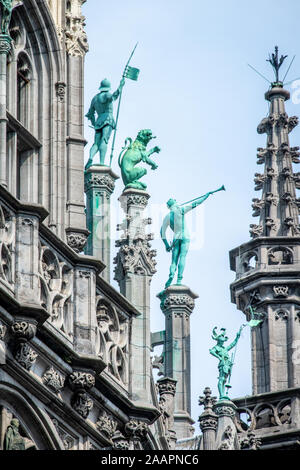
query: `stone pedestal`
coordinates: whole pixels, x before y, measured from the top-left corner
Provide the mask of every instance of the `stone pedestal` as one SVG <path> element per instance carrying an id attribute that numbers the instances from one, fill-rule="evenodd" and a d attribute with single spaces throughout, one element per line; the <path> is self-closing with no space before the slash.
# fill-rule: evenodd
<path id="1" fill-rule="evenodd" d="M 5 187 L 7 187 L 7 176 L 6 172 L 7 160 L 7 141 L 6 137 L 7 127 L 7 118 L 6 114 L 7 104 L 7 90 L 6 86 L 7 76 L 7 57 L 10 51 L 12 39 L 8 35 L 0 34 L 0 184 Z"/>
<path id="2" fill-rule="evenodd" d="M 151 219 L 144 218 L 143 214 L 150 198 L 149 194 L 142 190 L 132 189 L 126 189 L 119 199 L 125 214 L 125 220 L 117 227 L 124 232 L 116 245 L 119 251 L 114 261 L 116 265 L 115 270 L 115 278 L 119 284 L 121 293 L 140 311 L 140 316 L 132 318 L 130 353 L 131 361 L 129 382 L 131 396 L 134 401 L 151 403 L 151 384 L 152 376 L 150 356 L 151 346 L 150 315 L 150 285 L 153 275 L 156 271 L 155 267 L 156 263 L 155 259 L 156 251 L 151 249 L 150 241 L 154 235 L 145 233 L 145 226 L 152 223 Z"/>
<path id="3" fill-rule="evenodd" d="M 161 301 L 161 309 L 165 316 L 165 372 L 166 376 L 171 377 L 177 381 L 174 418 L 175 423 L 174 427 L 178 439 L 188 438 L 193 436 L 194 430 L 192 426 L 194 423 L 190 416 L 191 408 L 191 374 L 190 351 L 190 316 L 194 308 L 194 301 L 198 296 L 187 287 L 182 285 L 172 285 L 158 295 Z"/>
<path id="4" fill-rule="evenodd" d="M 119 177 L 114 173 L 110 167 L 93 165 L 85 173 L 85 189 L 87 200 L 87 204 L 86 213 L 88 230 L 90 231 L 85 250 L 85 254 L 94 256 L 102 261 L 107 266 L 101 275 L 110 283 L 110 260 L 111 238 L 111 222 L 110 199 L 115 187 L 115 182 Z"/>
<path id="5" fill-rule="evenodd" d="M 239 450 L 239 444 L 237 436 L 237 431 L 234 420 L 235 415 L 237 408 L 235 404 L 229 400 L 221 400 L 216 403 L 213 410 L 218 418 L 218 423 L 216 439 L 216 450 Z"/>

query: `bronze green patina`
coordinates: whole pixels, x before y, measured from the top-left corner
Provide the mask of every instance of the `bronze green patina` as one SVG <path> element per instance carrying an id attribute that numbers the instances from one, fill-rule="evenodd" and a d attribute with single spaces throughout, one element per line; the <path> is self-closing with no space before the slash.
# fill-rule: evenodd
<path id="1" fill-rule="evenodd" d="M 228 341 L 228 337 L 226 335 L 226 328 L 221 328 L 221 333 L 217 335 L 217 327 L 214 327 L 212 337 L 217 343 L 213 348 L 209 350 L 210 354 L 217 358 L 219 360 L 218 369 L 219 370 L 218 385 L 219 396 L 220 400 L 229 399 L 228 394 L 228 390 L 231 386 L 229 384 L 231 376 L 233 366 L 234 362 L 235 352 L 230 357 L 228 352 L 236 346 L 241 335 L 242 329 L 247 325 L 242 325 L 234 340 L 230 345 L 226 347 L 224 343 Z M 225 393 L 225 388 L 227 388 L 227 393 Z"/>
<path id="2" fill-rule="evenodd" d="M 90 108 L 86 116 L 90 121 L 95 131 L 95 138 L 93 146 L 91 147 L 89 159 L 86 165 L 85 169 L 87 169 L 94 164 L 93 161 L 95 156 L 99 151 L 100 157 L 100 166 L 111 166 L 113 155 L 118 121 L 119 117 L 122 92 L 125 82 L 125 78 L 132 80 L 137 81 L 139 74 L 139 69 L 128 66 L 133 56 L 137 46 L 136 44 L 125 67 L 119 87 L 114 93 L 110 93 L 111 84 L 106 78 L 101 82 L 98 94 L 93 99 L 91 103 Z M 112 145 L 109 165 L 105 165 L 105 159 L 108 147 L 109 140 L 113 130 L 115 130 Z M 113 113 L 113 102 L 118 99 L 119 98 L 116 121 L 114 120 Z"/>
<path id="3" fill-rule="evenodd" d="M 4 34 L 8 34 L 9 32 L 9 27 L 11 19 L 13 7 L 13 0 L 0 0 L 1 20 L 1 33 Z"/>
<path id="4" fill-rule="evenodd" d="M 123 182 L 125 186 L 125 189 L 130 188 L 144 190 L 148 187 L 144 182 L 138 181 L 147 174 L 147 169 L 140 167 L 136 167 L 137 164 L 141 162 L 147 163 L 153 171 L 159 167 L 153 160 L 149 159 L 152 154 L 160 152 L 160 148 L 156 146 L 148 151 L 146 150 L 147 146 L 152 139 L 157 138 L 152 135 L 152 132 L 149 128 L 139 131 L 134 143 L 131 138 L 127 138 L 120 154 L 118 161 L 121 171 Z"/>
<path id="5" fill-rule="evenodd" d="M 107 79 L 102 80 L 100 85 L 99 92 L 92 100 L 89 111 L 86 115 L 95 130 L 95 139 L 90 151 L 89 159 L 85 168 L 87 169 L 92 166 L 95 155 L 99 152 L 100 156 L 100 165 L 105 165 L 105 157 L 107 152 L 108 144 L 112 132 L 116 125 L 113 115 L 113 102 L 118 99 L 126 80 L 123 77 L 118 88 L 114 93 L 110 93 L 111 85 Z"/>
<path id="6" fill-rule="evenodd" d="M 263 314 L 255 311 L 257 310 L 253 307 L 250 306 L 248 307 L 251 315 L 251 319 L 250 320 L 247 324 L 251 328 L 257 327 L 259 325 L 264 321 L 261 319 L 259 319 L 259 317 L 263 318 Z"/>
<path id="7" fill-rule="evenodd" d="M 20 435 L 19 430 L 19 420 L 15 419 L 12 419 L 9 426 L 8 427 L 5 435 L 4 446 L 4 450 L 25 450 L 25 439 Z"/>
<path id="8" fill-rule="evenodd" d="M 188 252 L 190 242 L 190 238 L 185 219 L 185 214 L 204 202 L 209 196 L 218 191 L 225 190 L 224 185 L 222 187 L 214 191 L 209 192 L 204 195 L 187 202 L 179 205 L 176 200 L 171 198 L 167 203 L 170 213 L 165 218 L 162 225 L 160 233 L 163 241 L 168 252 L 172 251 L 172 260 L 168 280 L 165 285 L 165 289 L 171 285 L 178 268 L 177 285 L 181 285 L 186 261 L 186 256 Z M 168 226 L 175 233 L 171 244 L 170 245 L 166 237 L 166 233 Z"/>

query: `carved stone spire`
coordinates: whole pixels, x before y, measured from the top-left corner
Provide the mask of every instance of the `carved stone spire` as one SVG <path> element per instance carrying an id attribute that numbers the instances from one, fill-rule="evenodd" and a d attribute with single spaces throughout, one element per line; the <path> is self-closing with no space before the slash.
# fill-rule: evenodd
<path id="1" fill-rule="evenodd" d="M 289 134 L 299 122 L 296 116 L 288 117 L 285 108 L 285 101 L 290 98 L 289 92 L 284 89 L 281 82 L 275 82 L 265 96 L 266 100 L 270 102 L 269 113 L 267 117 L 262 120 L 257 129 L 258 133 L 267 135 L 266 148 L 258 148 L 258 164 L 264 164 L 264 173 L 255 173 L 255 190 L 262 190 L 261 199 L 253 198 L 253 216 L 260 216 L 259 225 L 251 224 L 250 233 L 253 238 L 261 236 L 299 236 L 299 201 L 296 196 L 296 189 L 299 185 L 297 175 L 293 173 L 292 163 L 299 163 L 299 147 L 291 148 L 289 142 Z"/>
<path id="2" fill-rule="evenodd" d="M 146 233 L 145 227 L 152 222 L 150 218 L 145 218 L 143 214 L 150 196 L 146 191 L 132 188 L 124 190 L 119 200 L 125 213 L 125 220 L 117 227 L 124 232 L 116 245 L 120 249 L 114 261 L 116 265 L 115 270 L 115 278 L 119 284 L 121 293 L 140 311 L 141 315 L 133 319 L 132 328 L 132 336 L 131 354 L 135 358 L 130 379 L 131 394 L 134 401 L 142 401 L 151 400 L 151 366 L 150 355 L 151 343 L 150 320 L 150 286 L 153 275 L 156 271 L 155 267 L 156 263 L 155 259 L 156 251 L 151 249 L 150 241 L 154 235 Z"/>
<path id="3" fill-rule="evenodd" d="M 251 226 L 252 240 L 230 251 L 231 269 L 236 272 L 236 279 L 231 285 L 232 300 L 250 321 L 254 311 L 264 321 L 257 327 L 252 329 L 252 365 L 253 393 L 265 393 L 300 386 L 300 366 L 296 352 L 300 338 L 300 325 L 298 317 L 300 291 L 298 281 L 300 266 L 299 202 L 296 196 L 296 190 L 299 186 L 299 173 L 293 172 L 293 163 L 299 163 L 299 147 L 290 148 L 289 134 L 298 123 L 298 117 L 288 117 L 285 108 L 285 103 L 290 97 L 289 92 L 283 88 L 283 83 L 277 80 L 279 67 L 283 60 L 283 56 L 279 60 L 277 52 L 271 60 L 275 73 L 276 81 L 265 95 L 265 99 L 270 103 L 268 116 L 262 120 L 257 129 L 259 134 L 267 134 L 266 148 L 258 148 L 258 164 L 264 165 L 264 171 L 255 175 L 256 190 L 262 191 L 261 197 L 253 200 L 254 216 L 260 216 L 259 224 Z"/>

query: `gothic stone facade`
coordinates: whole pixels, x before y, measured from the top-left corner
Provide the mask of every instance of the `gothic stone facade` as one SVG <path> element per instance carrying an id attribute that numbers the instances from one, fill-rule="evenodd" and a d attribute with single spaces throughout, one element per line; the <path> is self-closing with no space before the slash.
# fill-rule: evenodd
<path id="1" fill-rule="evenodd" d="M 145 401 L 138 400 L 131 386 L 134 362 L 132 332 L 141 311 L 115 289 L 100 275 L 106 266 L 101 260 L 82 254 L 88 235 L 84 210 L 84 176 L 83 95 L 84 59 L 88 46 L 81 7 L 85 0 L 22 0 L 13 11 L 8 35 L 0 35 L 0 73 L 1 77 L 0 102 L 0 297 L 0 449 L 168 449 L 170 445 L 166 416 L 171 420 L 168 402 L 163 415 L 159 401 L 165 395 L 174 396 L 174 385 L 171 380 L 171 393 L 165 383 L 160 388 L 160 395 L 155 387 L 149 365 Z"/>

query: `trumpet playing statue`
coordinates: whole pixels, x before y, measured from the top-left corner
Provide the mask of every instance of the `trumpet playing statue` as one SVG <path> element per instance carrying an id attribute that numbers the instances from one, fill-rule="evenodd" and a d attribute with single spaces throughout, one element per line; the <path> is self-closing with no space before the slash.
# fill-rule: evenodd
<path id="1" fill-rule="evenodd" d="M 172 251 L 172 260 L 168 280 L 165 285 L 165 289 L 171 285 L 176 273 L 178 269 L 177 285 L 181 285 L 182 283 L 184 269 L 190 242 L 190 237 L 185 220 L 185 214 L 187 213 L 201 204 L 212 194 L 225 189 L 224 185 L 222 187 L 214 191 L 209 192 L 204 195 L 182 204 L 178 204 L 176 200 L 171 198 L 167 203 L 170 213 L 165 218 L 162 225 L 160 233 L 163 241 L 168 252 Z M 175 233 L 171 244 L 170 245 L 166 237 L 166 233 L 168 226 Z"/>
<path id="2" fill-rule="evenodd" d="M 100 84 L 99 93 L 93 98 L 88 112 L 86 116 L 93 126 L 91 126 L 95 131 L 95 139 L 90 151 L 89 159 L 85 168 L 86 170 L 94 164 L 94 158 L 99 151 L 100 158 L 100 166 L 111 166 L 114 150 L 117 127 L 119 116 L 122 93 L 126 78 L 137 81 L 140 70 L 129 66 L 129 63 L 135 51 L 137 43 L 125 67 L 120 84 L 116 91 L 111 94 L 111 85 L 108 79 L 105 78 Z M 113 129 L 114 131 L 114 135 L 112 145 L 109 165 L 105 165 L 105 158 L 107 153 L 108 145 Z M 119 99 L 116 121 L 114 120 L 113 111 L 113 102 L 117 100 Z"/>

